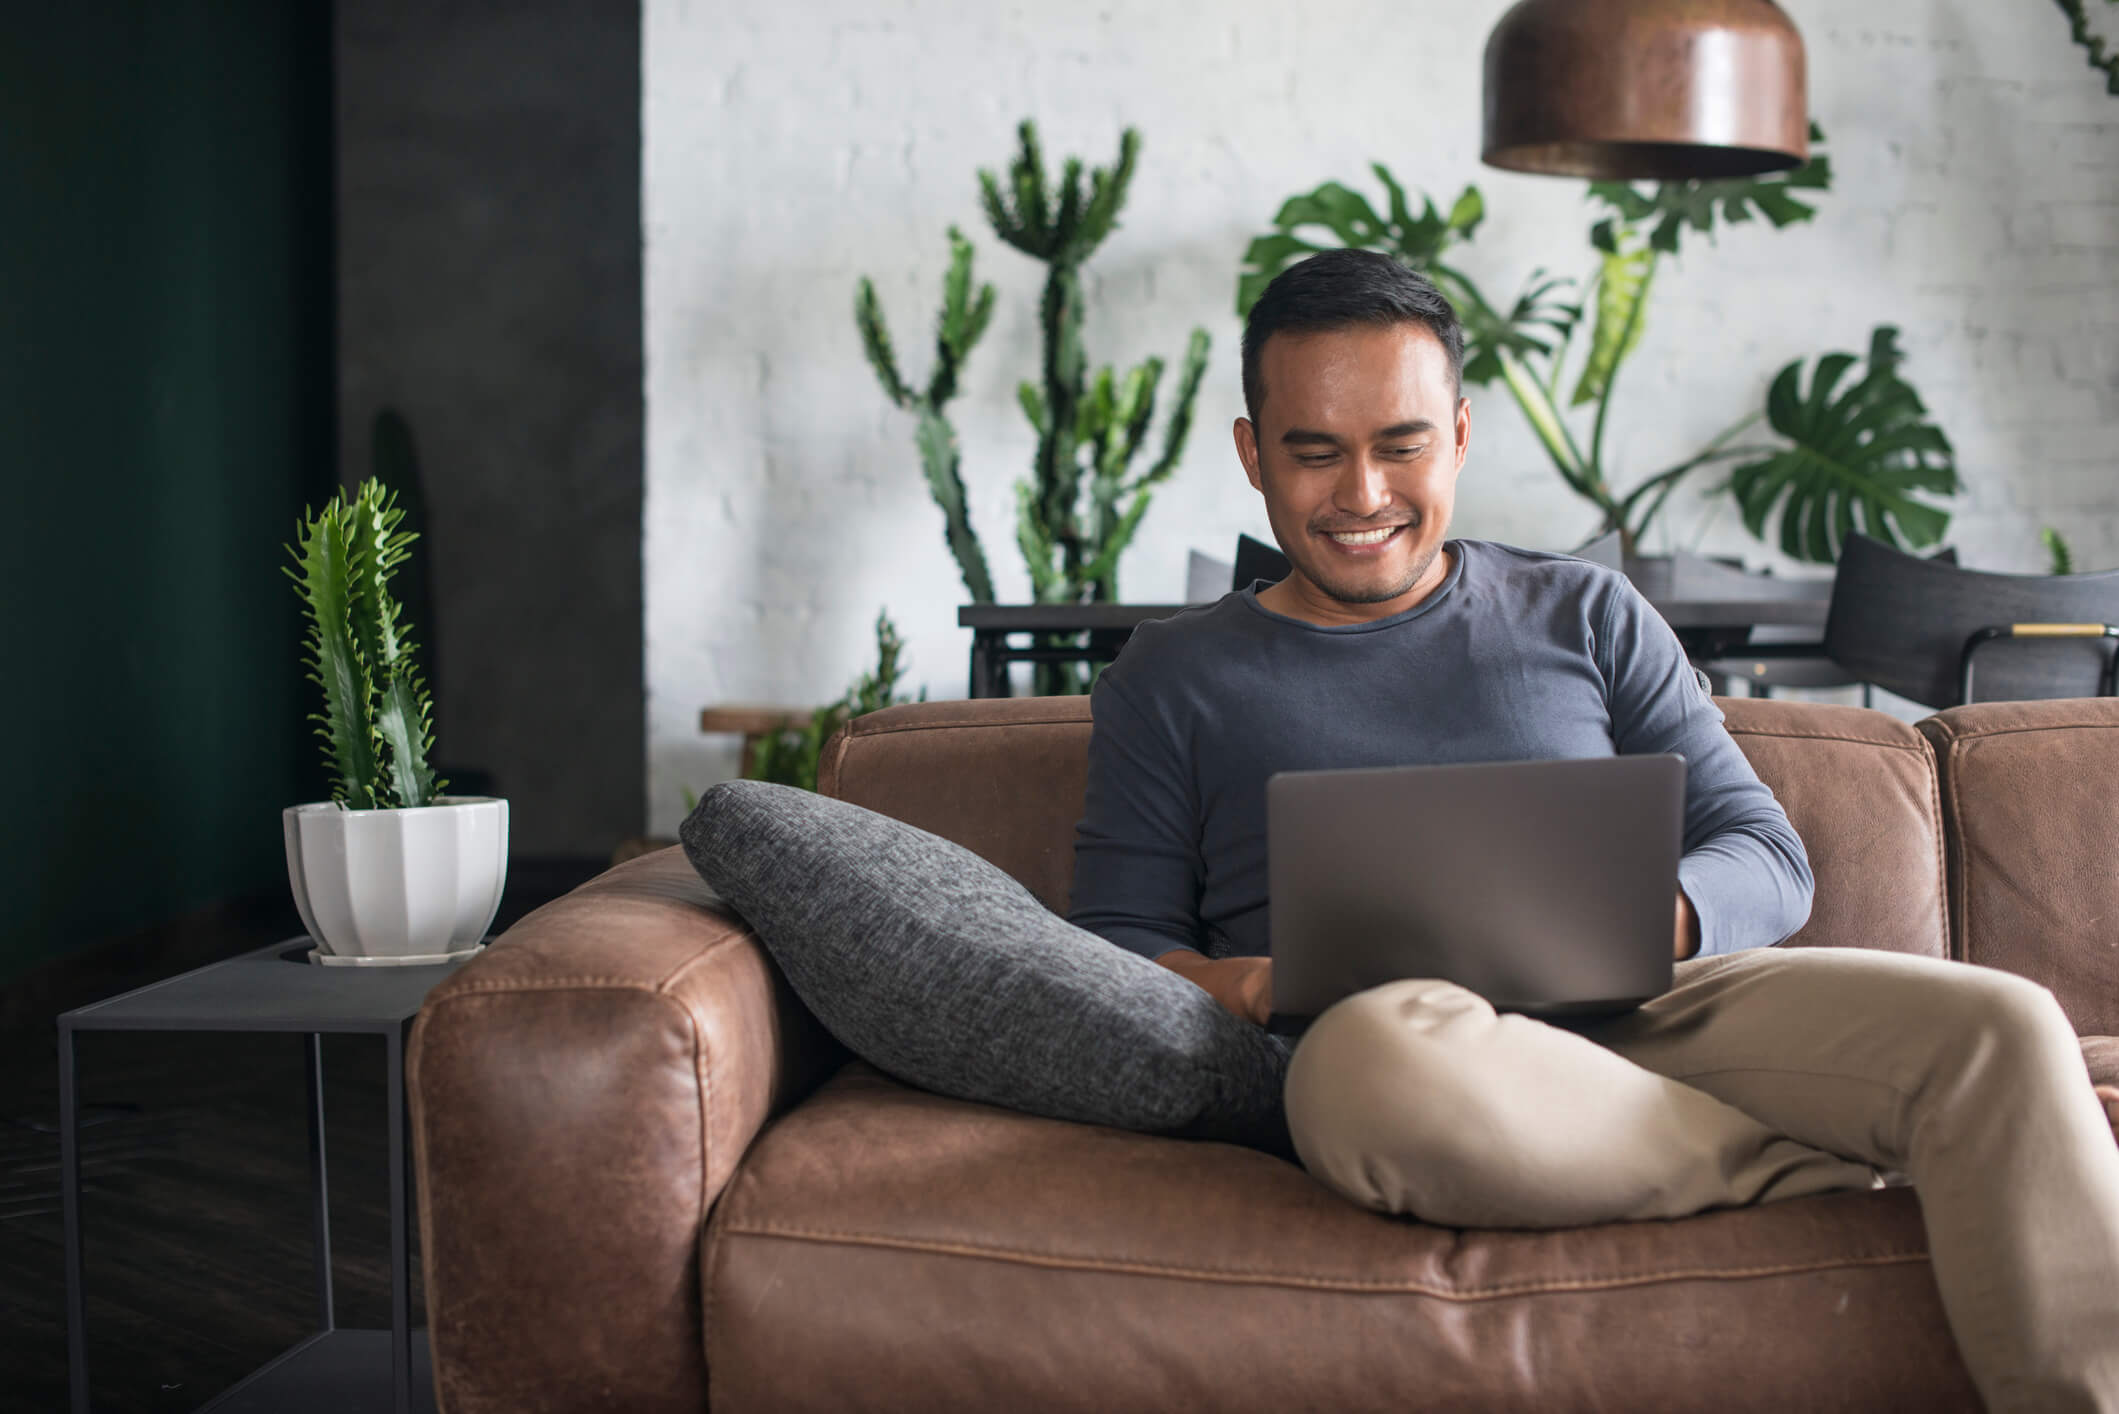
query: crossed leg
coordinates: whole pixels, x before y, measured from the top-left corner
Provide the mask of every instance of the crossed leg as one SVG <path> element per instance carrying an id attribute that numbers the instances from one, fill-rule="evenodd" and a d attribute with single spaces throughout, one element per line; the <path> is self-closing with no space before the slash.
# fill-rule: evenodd
<path id="1" fill-rule="evenodd" d="M 1351 997 L 1317 1019 L 1291 1059 L 1285 1098 L 1295 1146 L 1312 1173 L 1358 1202 L 1448 1225 L 1542 1227 L 1665 1215 L 1870 1184 L 1872 1166 L 1902 1170 L 1920 1191 L 1936 1278 L 1965 1362 L 1991 1409 L 2119 1409 L 2119 1153 L 2064 1015 L 2045 988 L 1996 970 L 1852 949 L 1766 950 L 1680 964 L 1674 989 L 1631 1015 L 1574 1032 L 1502 1015 L 1460 988 L 1433 981 L 1399 982 Z"/>

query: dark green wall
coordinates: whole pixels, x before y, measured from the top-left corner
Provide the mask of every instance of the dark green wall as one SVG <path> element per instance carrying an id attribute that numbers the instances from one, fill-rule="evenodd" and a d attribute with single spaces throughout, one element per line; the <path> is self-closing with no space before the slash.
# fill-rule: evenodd
<path id="1" fill-rule="evenodd" d="M 10 5 L 0 67 L 0 460 L 5 473 L 0 564 L 0 762 L 0 981 L 59 955 L 237 895 L 285 886 L 277 811 L 318 789 L 307 734 L 296 608 L 280 551 L 303 504 L 332 483 L 330 9 L 275 0 L 146 0 L 137 4 Z"/>

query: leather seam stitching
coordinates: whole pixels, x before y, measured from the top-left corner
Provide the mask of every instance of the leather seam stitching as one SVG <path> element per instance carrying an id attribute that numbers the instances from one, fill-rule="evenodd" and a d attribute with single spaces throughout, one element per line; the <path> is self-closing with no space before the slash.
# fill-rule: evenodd
<path id="1" fill-rule="evenodd" d="M 526 980 L 503 980 L 459 984 L 443 996 L 431 998 L 424 1006 L 436 1006 L 467 996 L 578 990 L 621 990 L 668 996 L 668 978 L 658 982 L 611 976 L 589 976 Z"/>
<path id="2" fill-rule="evenodd" d="M 726 1205 L 718 1204 L 710 1212 L 698 1245 L 703 1324 L 701 1354 L 710 1407 L 717 1327 L 715 1316 L 717 1283 L 714 1277 L 723 1257 Z"/>
<path id="3" fill-rule="evenodd" d="M 1969 881 L 1969 855 L 1961 793 L 1956 786 L 1967 739 L 1953 734 L 1948 755 L 1952 788 L 1953 816 L 1956 822 L 1954 845 L 1954 864 L 1951 902 L 1954 906 L 1953 915 L 1958 923 L 1957 960 L 1971 963 L 1970 946 L 1973 935 Z"/>
<path id="4" fill-rule="evenodd" d="M 1938 871 L 1938 900 L 1941 905 L 1943 929 L 1943 956 L 1947 959 L 1959 952 L 1952 935 L 1954 913 L 1951 894 L 1951 874 L 1947 853 L 1948 824 L 1941 789 L 1942 767 L 1930 743 L 1923 737 L 1923 743 L 1928 759 L 1929 800 L 1935 830 L 1935 859 Z"/>
<path id="5" fill-rule="evenodd" d="M 752 936 L 747 929 L 736 928 L 717 936 L 676 966 L 655 986 L 655 990 L 667 992 L 676 986 L 680 978 L 696 967 L 711 960 L 727 946 L 750 940 Z"/>
<path id="6" fill-rule="evenodd" d="M 711 1060 L 707 1052 L 705 1029 L 690 1006 L 679 1002 L 692 1031 L 695 1088 L 697 1092 L 701 1138 L 698 1178 L 698 1197 L 694 1228 L 703 1230 L 709 1207 L 707 1192 L 712 1176 L 711 1156 L 713 1147 L 712 1128 L 713 1101 Z"/>
<path id="7" fill-rule="evenodd" d="M 2080 721 L 1982 729 L 1975 731 L 1961 731 L 1953 724 L 1943 724 L 1950 736 L 1953 748 L 1987 739 L 2011 735 L 2045 732 L 2076 732 L 2084 730 L 2119 730 L 2119 723 L 2107 721 Z"/>
<path id="8" fill-rule="evenodd" d="M 1761 729 L 1745 726 L 1729 729 L 1732 736 L 1751 736 L 1795 740 L 1837 741 L 1852 744 L 1861 744 L 1924 754 L 1929 750 L 1925 741 L 1909 742 L 1823 732 Z"/>
<path id="9" fill-rule="evenodd" d="M 1686 1268 L 1510 1283 L 1481 1288 L 1453 1288 L 1425 1282 L 1320 1277 L 1262 1270 L 1200 1267 L 1079 1257 L 1025 1250 L 770 1225 L 729 1225 L 723 1227 L 723 1236 L 750 1236 L 895 1249 L 1078 1270 L 1180 1278 L 1228 1284 L 1280 1285 L 1310 1289 L 1419 1294 L 1452 1301 L 1471 1302 L 1529 1294 L 1606 1289 L 1692 1280 L 1749 1279 L 1855 1267 L 1927 1262 L 1926 1250 L 1889 1252 L 1867 1256 L 1738 1268 Z"/>

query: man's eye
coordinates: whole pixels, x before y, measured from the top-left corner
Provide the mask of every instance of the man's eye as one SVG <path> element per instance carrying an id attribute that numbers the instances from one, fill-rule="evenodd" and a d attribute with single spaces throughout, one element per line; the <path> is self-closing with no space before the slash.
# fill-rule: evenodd
<path id="1" fill-rule="evenodd" d="M 1404 455 L 1417 454 L 1425 450 L 1424 446 L 1407 446 L 1387 449 L 1389 455 Z"/>
<path id="2" fill-rule="evenodd" d="M 1323 454 L 1298 457 L 1296 461 L 1305 466 L 1323 466 L 1336 459 L 1335 454 L 1327 453 Z"/>

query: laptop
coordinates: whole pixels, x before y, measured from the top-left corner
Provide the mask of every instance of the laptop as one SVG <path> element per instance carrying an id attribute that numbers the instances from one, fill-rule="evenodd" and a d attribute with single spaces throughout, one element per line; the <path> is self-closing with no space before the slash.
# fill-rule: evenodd
<path id="1" fill-rule="evenodd" d="M 1293 1034 L 1333 1003 L 1357 991 L 1404 978 L 1431 977 L 1459 983 L 1502 1010 L 1562 1021 L 1623 1013 L 1669 988 L 1686 769 L 1683 757 L 1671 754 L 1521 762 L 1280 772 L 1267 783 L 1268 859 L 1274 1010 L 1271 1029 Z"/>

